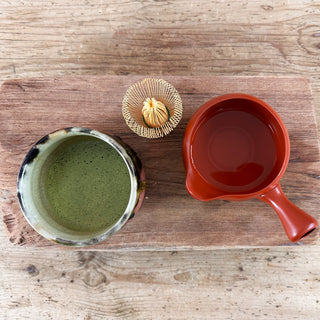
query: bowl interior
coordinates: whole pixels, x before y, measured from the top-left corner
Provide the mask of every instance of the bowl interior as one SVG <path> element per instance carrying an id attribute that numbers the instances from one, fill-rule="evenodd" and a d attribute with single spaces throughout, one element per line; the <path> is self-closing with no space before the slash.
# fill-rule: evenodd
<path id="1" fill-rule="evenodd" d="M 195 167 L 201 176 L 211 185 L 227 194 L 246 194 L 256 192 L 268 186 L 279 174 L 285 164 L 286 156 L 286 134 L 275 113 L 271 111 L 266 107 L 255 101 L 235 98 L 220 102 L 207 109 L 201 116 L 193 132 L 191 157 Z"/>

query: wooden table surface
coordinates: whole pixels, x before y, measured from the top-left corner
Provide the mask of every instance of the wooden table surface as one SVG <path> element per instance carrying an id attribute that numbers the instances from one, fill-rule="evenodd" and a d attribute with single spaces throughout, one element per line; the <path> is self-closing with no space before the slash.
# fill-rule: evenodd
<path id="1" fill-rule="evenodd" d="M 320 2 L 303 0 L 279 1 L 186 1 L 141 1 L 62 0 L 42 1 L 9 0 L 0 2 L 0 80 L 28 77 L 75 75 L 128 75 L 260 75 L 304 76 L 310 78 L 318 124 L 320 112 Z M 320 303 L 320 248 L 296 245 L 279 247 L 185 251 L 135 252 L 129 251 L 87 252 L 48 250 L 12 246 L 7 239 L 2 222 L 0 228 L 0 319 L 193 319 L 319 319 Z"/>

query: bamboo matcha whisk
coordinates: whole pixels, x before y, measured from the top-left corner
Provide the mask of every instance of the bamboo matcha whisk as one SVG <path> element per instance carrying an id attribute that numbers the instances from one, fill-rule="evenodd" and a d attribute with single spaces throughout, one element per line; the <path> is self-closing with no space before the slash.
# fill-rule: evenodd
<path id="1" fill-rule="evenodd" d="M 172 131 L 178 124 L 182 116 L 182 101 L 176 89 L 169 83 L 161 79 L 146 78 L 146 79 L 131 86 L 127 91 L 123 100 L 122 107 L 122 112 L 127 125 L 138 135 L 149 138 L 157 138 L 162 137 Z"/>

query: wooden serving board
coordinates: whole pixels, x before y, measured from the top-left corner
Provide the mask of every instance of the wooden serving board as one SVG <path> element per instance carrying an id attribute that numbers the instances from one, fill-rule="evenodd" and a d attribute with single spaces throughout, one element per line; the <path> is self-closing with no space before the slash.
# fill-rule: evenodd
<path id="1" fill-rule="evenodd" d="M 183 118 L 177 128 L 170 134 L 163 138 L 151 140 L 137 136 L 126 125 L 122 117 L 121 108 L 123 96 L 130 85 L 144 78 L 139 76 L 76 76 L 64 78 L 39 78 L 7 81 L 2 86 L 0 93 L 0 173 L 1 211 L 10 241 L 14 244 L 37 247 L 67 248 L 48 241 L 36 233 L 26 222 L 19 208 L 16 196 L 16 177 L 21 163 L 29 148 L 40 138 L 50 132 L 64 127 L 82 126 L 119 136 L 137 152 L 144 166 L 147 180 L 146 198 L 138 214 L 120 231 L 102 243 L 82 250 L 128 249 L 141 250 L 167 250 L 241 246 L 265 246 L 290 244 L 276 214 L 270 207 L 256 199 L 239 202 L 216 200 L 209 202 L 200 202 L 190 197 L 185 188 L 185 174 L 182 158 L 182 141 L 184 130 L 192 114 L 206 101 L 218 95 L 233 92 L 241 92 L 254 95 L 264 100 L 274 108 L 282 118 L 288 129 L 291 141 L 291 154 L 289 166 L 282 180 L 282 187 L 287 196 L 298 206 L 318 219 L 320 218 L 319 149 L 316 124 L 309 81 L 303 78 L 255 77 L 190 77 L 170 76 L 163 78 L 174 85 L 180 94 L 183 102 L 184 110 Z M 304 244 L 319 244 L 319 230 L 317 230 L 303 240 Z"/>

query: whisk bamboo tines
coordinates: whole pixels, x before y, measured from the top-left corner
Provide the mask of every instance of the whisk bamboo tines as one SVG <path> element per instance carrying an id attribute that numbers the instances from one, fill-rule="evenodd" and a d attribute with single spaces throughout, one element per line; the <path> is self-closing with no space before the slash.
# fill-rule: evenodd
<path id="1" fill-rule="evenodd" d="M 123 100 L 122 111 L 124 118 L 128 126 L 138 135 L 149 138 L 157 138 L 162 137 L 172 131 L 178 124 L 182 116 L 182 101 L 176 89 L 170 84 L 162 79 L 146 78 L 144 80 L 134 84 L 127 91 Z"/>
<path id="2" fill-rule="evenodd" d="M 160 101 L 159 101 L 154 98 L 146 98 L 146 99 L 143 104 L 142 113 L 143 118 L 146 125 L 153 128 L 160 127 L 166 123 L 169 119 L 170 114 L 166 106 Z"/>

